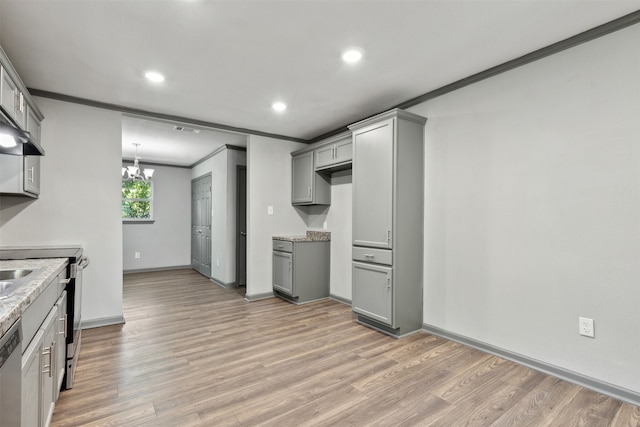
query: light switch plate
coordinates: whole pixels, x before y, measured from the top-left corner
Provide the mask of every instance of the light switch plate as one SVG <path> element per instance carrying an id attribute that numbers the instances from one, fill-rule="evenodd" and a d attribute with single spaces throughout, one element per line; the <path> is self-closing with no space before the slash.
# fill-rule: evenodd
<path id="1" fill-rule="evenodd" d="M 267 211 L 268 215 L 273 215 L 274 213 L 274 211 L 273 206 L 268 206 L 268 207 Z"/>

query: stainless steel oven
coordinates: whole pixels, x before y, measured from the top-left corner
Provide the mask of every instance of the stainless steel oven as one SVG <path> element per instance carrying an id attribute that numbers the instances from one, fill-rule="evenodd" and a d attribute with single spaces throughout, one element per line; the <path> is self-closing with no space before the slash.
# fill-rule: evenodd
<path id="1" fill-rule="evenodd" d="M 72 388 L 80 350 L 81 340 L 82 318 L 81 319 L 82 282 L 83 270 L 89 265 L 90 260 L 80 252 L 77 257 L 71 257 L 69 265 L 69 276 L 70 280 L 67 286 L 67 293 L 68 297 L 67 304 L 67 316 L 68 320 L 67 327 L 67 359 L 65 377 L 63 384 L 66 390 Z"/>

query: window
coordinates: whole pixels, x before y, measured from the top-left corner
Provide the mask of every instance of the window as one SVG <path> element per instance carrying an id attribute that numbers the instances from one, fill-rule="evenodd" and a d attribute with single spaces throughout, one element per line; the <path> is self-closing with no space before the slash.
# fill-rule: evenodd
<path id="1" fill-rule="evenodd" d="M 122 180 L 122 219 L 128 221 L 149 221 L 153 219 L 153 186 L 151 181 L 144 181 Z"/>

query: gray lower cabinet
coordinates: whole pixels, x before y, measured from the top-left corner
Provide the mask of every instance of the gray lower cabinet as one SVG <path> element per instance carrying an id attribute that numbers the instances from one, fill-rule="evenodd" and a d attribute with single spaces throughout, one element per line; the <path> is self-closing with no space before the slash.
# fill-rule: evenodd
<path id="1" fill-rule="evenodd" d="M 349 126 L 353 134 L 353 256 L 352 306 L 359 322 L 395 336 L 400 336 L 422 329 L 423 252 L 424 144 L 424 130 L 426 118 L 395 109 Z"/>
<path id="2" fill-rule="evenodd" d="M 44 333 L 40 330 L 35 335 L 22 355 L 22 366 L 21 427 L 36 427 L 41 426 L 41 406 L 42 397 L 41 393 L 42 389 L 42 379 L 43 341 Z"/>
<path id="3" fill-rule="evenodd" d="M 329 179 L 316 173 L 314 163 L 314 153 L 311 151 L 302 154 L 292 155 L 292 205 L 329 205 L 331 192 Z"/>
<path id="4" fill-rule="evenodd" d="M 66 340 L 65 336 L 66 326 L 67 293 L 65 289 L 67 281 L 67 273 L 66 268 L 48 284 L 42 292 L 24 311 L 22 317 L 22 330 L 24 349 L 22 356 L 21 427 L 45 427 L 49 425 L 65 372 L 66 356 Z"/>
<path id="5" fill-rule="evenodd" d="M 353 287 L 353 299 L 352 308 L 354 312 L 368 317 L 389 326 L 393 325 L 393 303 L 392 280 L 392 267 L 369 264 L 360 262 L 353 262 L 352 279 L 354 284 L 358 284 Z"/>
<path id="6" fill-rule="evenodd" d="M 56 314 L 55 348 L 55 366 L 54 385 L 53 389 L 54 395 L 54 402 L 58 399 L 64 377 L 66 365 L 66 344 L 67 322 L 67 292 L 63 291 L 55 306 Z"/>
<path id="7" fill-rule="evenodd" d="M 275 295 L 295 303 L 304 303 L 329 297 L 330 263 L 330 241 L 313 241 L 293 242 L 273 239 L 273 290 Z"/>
<path id="8" fill-rule="evenodd" d="M 56 372 L 56 359 L 55 355 L 57 348 L 56 338 L 58 313 L 55 306 L 50 312 L 41 328 L 43 335 L 43 365 L 42 374 L 43 372 L 42 382 L 41 419 L 44 426 L 48 426 L 52 417 L 54 408 L 55 400 L 54 385 L 56 382 L 55 378 Z"/>
<path id="9" fill-rule="evenodd" d="M 277 291 L 288 295 L 293 296 L 293 254 L 279 251 L 274 251 L 273 256 L 273 288 Z"/>

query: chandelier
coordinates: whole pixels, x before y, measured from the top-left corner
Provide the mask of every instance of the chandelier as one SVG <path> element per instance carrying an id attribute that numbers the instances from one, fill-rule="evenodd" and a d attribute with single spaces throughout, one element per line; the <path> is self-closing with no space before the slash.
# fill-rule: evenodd
<path id="1" fill-rule="evenodd" d="M 137 153 L 138 147 L 141 143 L 132 143 L 135 147 L 135 153 L 134 162 L 133 166 L 122 167 L 122 177 L 126 179 L 137 181 L 149 181 L 154 173 L 154 169 L 146 168 L 141 170 L 139 164 L 139 160 L 141 160 Z"/>

